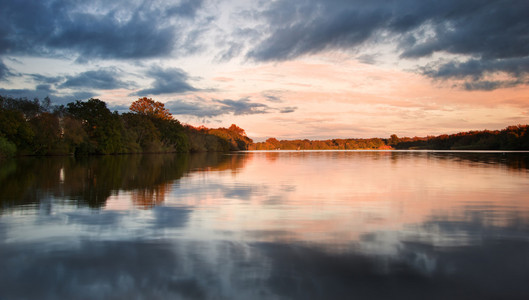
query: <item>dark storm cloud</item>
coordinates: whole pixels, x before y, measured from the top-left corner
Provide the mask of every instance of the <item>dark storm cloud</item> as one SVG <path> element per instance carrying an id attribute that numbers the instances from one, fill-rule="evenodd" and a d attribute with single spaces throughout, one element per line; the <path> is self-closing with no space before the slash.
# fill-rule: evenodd
<path id="1" fill-rule="evenodd" d="M 201 5 L 201 1 L 185 1 L 174 4 L 167 4 L 163 2 L 147 2 L 113 1 L 109 2 L 101 1 L 93 2 L 57 0 L 31 0 L 25 1 L 7 0 L 0 3 L 0 54 L 23 54 L 50 56 L 73 55 L 82 61 L 97 58 L 136 59 L 168 56 L 176 49 L 185 48 L 185 44 L 180 45 L 179 41 L 187 36 L 186 29 L 181 24 L 182 16 L 194 16 Z"/>
<path id="2" fill-rule="evenodd" d="M 440 62 L 432 63 L 419 69 L 421 73 L 429 77 L 437 79 L 460 79 L 467 80 L 461 86 L 467 90 L 492 90 L 500 88 L 505 88 L 528 83 L 527 77 L 529 70 L 529 57 L 522 58 L 500 59 L 486 60 L 488 59 L 472 59 L 462 62 L 456 61 Z M 514 79 L 508 80 L 484 80 L 487 75 L 500 71 L 505 73 Z"/>
<path id="3" fill-rule="evenodd" d="M 353 7 L 342 9 L 331 4 L 319 3 L 315 1 L 306 1 L 302 3 L 288 1 L 272 3 L 273 7 L 266 14 L 271 31 L 270 35 L 248 53 L 249 57 L 260 61 L 283 60 L 291 59 L 306 54 L 310 54 L 333 48 L 346 48 L 358 46 L 364 42 L 379 28 L 383 26 L 388 15 L 382 11 L 378 10 L 362 12 Z M 292 15 L 292 19 L 284 15 L 288 13 Z"/>
<path id="4" fill-rule="evenodd" d="M 86 88 L 101 89 L 105 90 L 121 88 L 127 88 L 132 84 L 119 80 L 119 73 L 117 69 L 113 68 L 107 68 L 103 69 L 95 70 L 83 72 L 73 76 L 67 76 L 66 81 L 59 85 L 60 88 L 77 88 L 81 87 Z"/>
<path id="5" fill-rule="evenodd" d="M 529 58 L 529 2 L 522 0 L 499 1 L 495 0 L 470 0 L 466 1 L 450 0 L 440 1 L 436 0 L 372 1 L 313 0 L 295 1 L 278 0 L 271 3 L 261 14 L 268 25 L 264 38 L 247 53 L 248 57 L 258 61 L 270 61 L 285 60 L 326 50 L 338 49 L 355 51 L 372 44 L 380 44 L 398 42 L 398 49 L 402 58 L 414 58 L 427 57 L 435 53 L 449 53 L 471 58 L 466 65 L 461 63 L 457 72 L 453 74 L 444 73 L 442 64 L 424 74 L 434 78 L 447 78 L 467 76 L 469 81 L 477 81 L 485 71 L 492 75 L 504 71 L 516 79 L 529 75 L 528 63 L 517 64 L 520 60 L 525 61 Z M 482 66 L 474 70 L 470 67 L 476 62 Z"/>
<path id="6" fill-rule="evenodd" d="M 133 94 L 138 96 L 155 95 L 175 93 L 182 93 L 199 90 L 195 88 L 188 83 L 190 79 L 189 75 L 184 71 L 178 68 L 169 68 L 163 69 L 159 67 L 155 66 L 148 70 L 146 75 L 155 80 L 151 88 L 141 90 Z"/>
<path id="7" fill-rule="evenodd" d="M 499 70 L 509 74 L 514 77 L 521 77 L 529 71 L 529 56 L 521 58 L 499 59 L 490 60 L 482 59 L 471 59 L 464 62 L 454 61 L 435 63 L 430 64 L 425 67 L 421 68 L 422 73 L 430 77 L 443 79 L 450 78 L 457 78 L 461 79 L 471 77 L 476 80 L 480 79 L 487 74 Z"/>

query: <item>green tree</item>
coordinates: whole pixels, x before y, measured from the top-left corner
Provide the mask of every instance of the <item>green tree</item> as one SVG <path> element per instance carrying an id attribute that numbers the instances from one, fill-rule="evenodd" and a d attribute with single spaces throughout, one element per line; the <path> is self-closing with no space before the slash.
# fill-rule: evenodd
<path id="1" fill-rule="evenodd" d="M 15 155 L 17 148 L 16 150 L 16 145 L 5 138 L 4 137 L 0 137 L 0 161 L 2 158 L 9 157 Z"/>
<path id="2" fill-rule="evenodd" d="M 5 109 L 0 108 L 0 136 L 15 144 L 19 151 L 26 152 L 26 153 L 30 152 L 31 147 L 31 143 L 34 136 L 34 132 L 25 119 L 22 113 L 18 111 Z"/>
<path id="3" fill-rule="evenodd" d="M 160 133 L 149 117 L 145 115 L 130 113 L 126 113 L 121 116 L 123 117 L 125 128 L 132 133 L 134 141 L 140 146 L 143 152 L 161 152 L 160 145 Z"/>
<path id="4" fill-rule="evenodd" d="M 84 143 L 76 149 L 76 153 L 97 153 L 101 154 L 118 153 L 122 152 L 123 148 L 121 142 L 122 124 L 117 113 L 113 113 L 107 108 L 106 103 L 98 99 L 92 99 L 85 102 L 78 101 L 67 104 L 67 112 L 72 116 L 80 120 L 88 136 L 88 143 Z"/>
<path id="5" fill-rule="evenodd" d="M 160 134 L 160 140 L 163 146 L 166 151 L 174 152 L 189 152 L 189 141 L 187 136 L 185 133 L 184 128 L 178 120 L 172 119 L 164 119 L 155 117 L 151 119 L 153 123 L 158 130 Z"/>
<path id="6" fill-rule="evenodd" d="M 58 117 L 50 113 L 44 112 L 30 120 L 29 122 L 33 129 L 35 135 L 32 141 L 32 149 L 33 153 L 41 155 L 50 154 L 57 150 L 61 137 L 61 130 Z"/>

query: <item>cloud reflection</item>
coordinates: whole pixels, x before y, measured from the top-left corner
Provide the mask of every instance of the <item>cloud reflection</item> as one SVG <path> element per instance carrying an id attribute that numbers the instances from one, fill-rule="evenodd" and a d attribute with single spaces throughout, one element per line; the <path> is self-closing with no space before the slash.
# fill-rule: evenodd
<path id="1" fill-rule="evenodd" d="M 529 208 L 525 196 L 528 173 L 517 155 L 494 153 L 483 154 L 411 152 L 277 152 L 181 159 L 167 157 L 89 160 L 79 164 L 72 162 L 20 162 L 34 168 L 30 171 L 50 170 L 50 177 L 37 179 L 12 166 L 0 175 L 3 182 L 15 183 L 10 176 L 19 175 L 21 185 L 7 187 L 1 198 L 6 207 L 0 216 L 0 298 L 76 299 L 95 298 L 171 299 L 442 299 L 497 298 L 522 299 L 529 295 L 529 238 Z M 88 206 L 80 196 L 97 191 L 111 198 L 129 201 L 131 207 Z M 147 205 L 138 207 L 134 197 L 138 191 L 145 191 Z M 163 201 L 156 202 L 156 190 L 163 185 Z M 3 196 L 12 191 L 19 192 L 20 198 Z M 22 192 L 20 188 L 33 185 L 40 188 Z M 88 181 L 89 190 L 78 188 Z M 102 166 L 112 167 L 115 173 Z M 64 187 L 70 181 L 74 186 Z"/>

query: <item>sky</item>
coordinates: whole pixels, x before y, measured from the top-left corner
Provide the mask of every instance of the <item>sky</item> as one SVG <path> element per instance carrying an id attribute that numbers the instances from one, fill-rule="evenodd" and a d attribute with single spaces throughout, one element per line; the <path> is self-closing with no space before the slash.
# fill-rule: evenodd
<path id="1" fill-rule="evenodd" d="M 195 126 L 228 127 L 234 123 L 246 130 L 247 135 L 258 142 L 274 136 L 279 139 L 310 139 L 388 137 L 393 134 L 400 136 L 423 136 L 472 130 L 501 129 L 510 125 L 529 124 L 529 0 L 285 0 L 263 1 L 226 0 L 116 0 L 112 1 L 50 0 L 2 0 L 0 4 L 0 96 L 42 98 L 49 96 L 54 105 L 93 98 L 105 101 L 111 110 L 126 112 L 131 103 L 142 96 L 163 102 L 178 121 Z"/>

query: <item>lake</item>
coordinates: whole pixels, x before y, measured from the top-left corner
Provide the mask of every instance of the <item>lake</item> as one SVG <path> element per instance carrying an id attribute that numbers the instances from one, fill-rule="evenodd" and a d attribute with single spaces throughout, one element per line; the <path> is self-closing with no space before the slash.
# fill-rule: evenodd
<path id="1" fill-rule="evenodd" d="M 133 155 L 75 158 L 71 157 L 23 158 L 0 162 L 0 299 L 529 299 L 529 152 L 337 151 L 272 151 L 221 154 Z"/>

